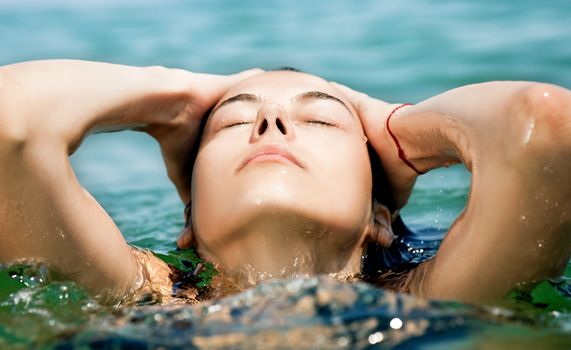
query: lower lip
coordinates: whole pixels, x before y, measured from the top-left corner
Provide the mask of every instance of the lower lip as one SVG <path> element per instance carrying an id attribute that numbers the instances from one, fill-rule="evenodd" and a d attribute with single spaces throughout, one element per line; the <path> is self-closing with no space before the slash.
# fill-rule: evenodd
<path id="1" fill-rule="evenodd" d="M 246 165 L 246 166 L 251 164 L 260 163 L 287 163 L 294 164 L 291 160 L 284 156 L 275 154 L 267 154 L 265 155 L 261 155 L 257 156 L 249 161 Z"/>

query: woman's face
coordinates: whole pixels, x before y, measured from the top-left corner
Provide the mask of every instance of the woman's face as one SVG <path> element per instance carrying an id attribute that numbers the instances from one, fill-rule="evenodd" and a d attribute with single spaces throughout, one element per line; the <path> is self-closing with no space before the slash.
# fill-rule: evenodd
<path id="1" fill-rule="evenodd" d="M 303 236 L 309 240 L 326 235 L 328 243 L 323 245 L 324 249 L 332 244 L 341 247 L 351 248 L 362 242 L 363 229 L 370 220 L 372 183 L 370 163 L 362 127 L 354 109 L 339 91 L 321 78 L 297 72 L 279 71 L 260 74 L 237 85 L 222 98 L 214 109 L 206 125 L 193 171 L 192 194 L 192 211 L 193 227 L 199 250 L 222 262 L 231 249 L 239 249 L 236 245 L 250 231 L 262 228 L 275 231 L 286 246 L 289 238 Z"/>

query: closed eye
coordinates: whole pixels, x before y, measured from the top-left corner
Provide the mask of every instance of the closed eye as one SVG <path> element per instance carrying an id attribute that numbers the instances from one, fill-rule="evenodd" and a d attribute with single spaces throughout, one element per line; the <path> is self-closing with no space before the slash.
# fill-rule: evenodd
<path id="1" fill-rule="evenodd" d="M 242 125 L 250 124 L 253 122 L 241 121 L 236 121 L 238 122 L 233 122 L 226 125 L 222 128 L 229 128 Z"/>
<path id="2" fill-rule="evenodd" d="M 305 123 L 311 124 L 327 126 L 335 127 L 338 126 L 334 124 L 326 121 L 320 120 L 309 120 Z"/>

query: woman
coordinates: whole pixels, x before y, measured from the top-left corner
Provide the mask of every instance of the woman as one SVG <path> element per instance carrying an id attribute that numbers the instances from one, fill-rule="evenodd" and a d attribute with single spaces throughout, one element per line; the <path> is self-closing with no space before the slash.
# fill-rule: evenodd
<path id="1" fill-rule="evenodd" d="M 451 227 L 436 256 L 408 273 L 401 288 L 421 296 L 476 301 L 500 298 L 515 288 L 561 274 L 571 254 L 570 215 L 571 184 L 566 181 L 570 175 L 571 93 L 562 88 L 545 84 L 522 82 L 493 82 L 457 88 L 412 106 L 392 105 L 310 75 L 290 71 L 268 72 L 251 71 L 232 76 L 215 76 L 156 67 L 139 68 L 80 61 L 42 61 L 17 64 L 0 68 L 0 196 L 2 203 L 0 226 L 0 261 L 31 260 L 44 262 L 63 278 L 73 280 L 112 302 L 150 289 L 166 298 L 171 292 L 170 268 L 158 259 L 129 247 L 108 215 L 76 181 L 68 159 L 88 133 L 129 128 L 147 132 L 159 142 L 168 173 L 184 203 L 192 202 L 191 223 L 178 240 L 179 247 L 194 245 L 204 259 L 214 262 L 228 281 L 246 287 L 262 278 L 324 273 L 346 279 L 360 272 L 363 250 L 371 241 L 387 247 L 392 240 L 391 221 L 397 215 L 373 198 L 371 170 L 367 140 L 380 159 L 392 189 L 397 209 L 405 205 L 418 173 L 462 161 L 472 173 L 472 186 L 467 208 Z M 191 183 L 188 159 L 194 159 Z M 201 130 L 201 119 L 212 108 Z M 201 131 L 200 146 L 193 147 Z"/>

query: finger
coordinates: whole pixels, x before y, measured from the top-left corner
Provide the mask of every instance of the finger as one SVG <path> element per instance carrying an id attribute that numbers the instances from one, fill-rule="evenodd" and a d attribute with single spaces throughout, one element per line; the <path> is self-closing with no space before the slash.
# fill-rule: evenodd
<path id="1" fill-rule="evenodd" d="M 254 68 L 252 69 L 244 70 L 244 71 L 230 75 L 233 77 L 239 80 L 241 80 L 246 79 L 251 77 L 265 72 L 263 69 L 258 68 Z"/>
<path id="2" fill-rule="evenodd" d="M 349 99 L 351 103 L 360 114 L 363 104 L 369 97 L 368 95 L 354 90 L 342 84 L 334 82 L 330 82 L 332 86 L 338 90 L 342 93 Z"/>
<path id="3" fill-rule="evenodd" d="M 230 89 L 237 84 L 244 80 L 264 72 L 263 70 L 255 68 L 229 75 L 220 75 L 200 73 L 194 73 L 195 81 L 195 87 L 200 87 L 197 92 L 197 97 L 206 108 L 210 108 Z"/>
<path id="4" fill-rule="evenodd" d="M 225 77 L 225 84 L 227 88 L 237 84 L 242 81 L 252 77 L 260 74 L 265 72 L 263 70 L 258 68 L 254 68 L 237 73 L 229 75 Z"/>
<path id="5" fill-rule="evenodd" d="M 335 82 L 330 82 L 330 84 L 343 93 L 349 98 L 352 99 L 360 100 L 364 98 L 369 97 L 366 93 L 359 92 L 350 88 L 345 85 Z"/>

